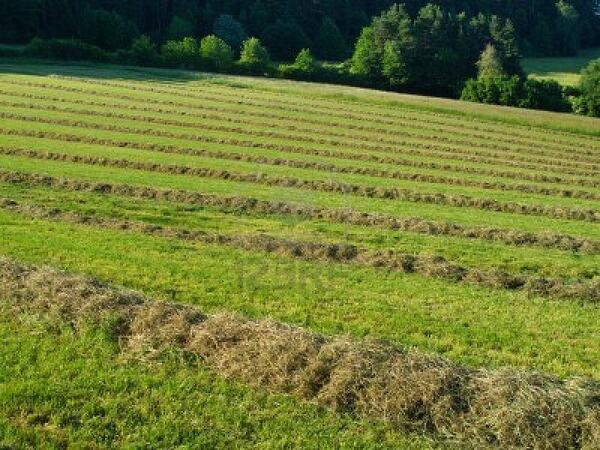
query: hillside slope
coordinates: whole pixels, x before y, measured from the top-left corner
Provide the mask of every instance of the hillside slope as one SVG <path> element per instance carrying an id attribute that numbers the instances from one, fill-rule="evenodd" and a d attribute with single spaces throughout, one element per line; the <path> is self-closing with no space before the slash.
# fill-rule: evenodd
<path id="1" fill-rule="evenodd" d="M 104 339 L 106 328 L 67 331 L 68 316 L 61 307 L 42 314 L 37 309 L 13 311 L 13 299 L 5 298 L 5 343 L 24 352 L 1 351 L 0 384 L 0 422 L 0 445 L 27 442 L 74 444 L 90 439 L 100 445 L 135 445 L 149 439 L 176 445 L 241 446 L 326 446 L 339 436 L 348 448 L 427 447 L 448 444 L 448 436 L 481 445 L 523 445 L 536 439 L 568 448 L 595 441 L 585 426 L 556 430 L 552 414 L 530 434 L 514 432 L 511 419 L 527 427 L 545 414 L 527 403 L 529 390 L 563 389 L 563 379 L 576 379 L 593 392 L 600 377 L 600 176 L 600 122 L 594 119 L 323 85 L 106 66 L 3 63 L 0 74 L 0 257 L 86 274 L 161 299 L 196 307 L 205 314 L 233 313 L 248 319 L 270 319 L 324 335 L 383 340 L 449 361 L 469 371 L 512 367 L 527 380 L 537 379 L 534 371 L 546 374 L 543 383 L 522 382 L 523 396 L 503 397 L 507 411 L 526 411 L 519 419 L 499 414 L 486 423 L 487 435 L 474 430 L 460 433 L 438 422 L 405 427 L 385 414 L 344 415 L 360 410 L 351 400 L 336 407 L 341 416 L 291 398 L 263 392 L 273 388 L 265 378 L 257 380 L 260 388 L 234 384 L 241 378 L 225 370 L 200 364 L 200 374 L 178 353 L 159 356 L 158 366 L 149 354 L 131 366 L 121 360 L 118 340 Z M 169 416 L 186 413 L 190 421 L 212 423 L 218 430 L 202 441 L 164 427 Z M 158 398 L 150 405 L 142 398 L 132 399 L 140 417 L 125 417 L 115 410 L 122 402 L 124 380 L 138 392 L 146 382 Z M 70 388 L 116 383 L 109 392 L 94 386 L 86 402 L 69 395 Z M 89 364 L 113 367 L 117 374 L 84 372 L 69 384 L 71 373 Z M 567 386 L 560 408 L 575 424 L 579 419 Z M 42 361 L 34 348 L 46 349 L 54 359 L 76 361 L 61 368 Z M 174 407 L 187 392 L 206 409 Z M 597 424 L 600 405 L 589 399 L 587 424 Z M 37 396 L 23 397 L 28 382 L 43 390 Z M 46 295 L 63 299 L 70 281 Z M 172 370 L 179 386 L 162 388 Z M 284 430 L 296 419 L 295 442 Z M 105 413 L 114 427 L 92 419 Z M 69 403 L 70 416 L 61 415 L 62 403 Z M 71 333 L 82 333 L 82 345 Z M 236 401 L 244 406 L 231 413 Z M 103 403 L 110 411 L 95 411 Z"/>

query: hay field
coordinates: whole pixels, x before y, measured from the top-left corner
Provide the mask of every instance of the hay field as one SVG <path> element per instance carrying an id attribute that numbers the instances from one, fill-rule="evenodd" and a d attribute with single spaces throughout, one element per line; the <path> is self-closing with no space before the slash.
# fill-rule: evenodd
<path id="1" fill-rule="evenodd" d="M 0 258 L 1 335 L 0 364 L 0 446 L 74 446 L 94 442 L 98 447 L 155 445 L 215 448 L 427 448 L 449 446 L 559 448 L 597 448 L 600 436 L 600 122 L 591 119 L 322 85 L 105 66 L 21 64 L 0 63 Z M 84 274 L 107 284 L 74 275 Z"/>

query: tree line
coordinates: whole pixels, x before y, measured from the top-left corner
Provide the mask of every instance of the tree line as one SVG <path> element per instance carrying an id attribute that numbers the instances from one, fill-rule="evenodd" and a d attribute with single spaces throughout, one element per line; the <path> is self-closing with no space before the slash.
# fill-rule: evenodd
<path id="1" fill-rule="evenodd" d="M 128 47 L 136 36 L 145 35 L 157 43 L 189 36 L 199 38 L 220 32 L 227 42 L 234 47 L 249 36 L 260 38 L 270 50 L 276 60 L 292 60 L 303 48 L 309 48 L 319 58 L 327 60 L 342 60 L 348 56 L 362 29 L 369 24 L 372 18 L 393 5 L 395 0 L 3 0 L 0 4 L 0 43 L 26 43 L 35 37 L 50 38 L 75 38 L 108 50 Z M 510 20 L 515 30 L 520 48 L 527 54 L 554 55 L 573 55 L 579 48 L 600 45 L 600 20 L 596 14 L 598 0 L 434 0 L 434 4 L 453 15 L 464 13 L 468 18 L 479 15 L 496 16 Z M 414 17 L 430 0 L 409 0 L 405 7 L 408 14 Z"/>
<path id="2" fill-rule="evenodd" d="M 600 99 L 597 73 L 600 65 L 590 65 L 580 89 L 564 88 L 554 81 L 539 81 L 527 79 L 520 65 L 522 40 L 512 19 L 481 13 L 470 15 L 464 11 L 457 13 L 432 2 L 416 10 L 406 4 L 395 4 L 374 17 L 360 32 L 352 49 L 348 47 L 343 33 L 331 17 L 324 17 L 314 42 L 322 42 L 322 47 L 311 47 L 306 41 L 290 48 L 290 29 L 297 37 L 302 34 L 288 23 L 281 24 L 276 42 L 269 46 L 266 38 L 249 37 L 245 25 L 230 14 L 217 15 L 207 35 L 199 39 L 190 21 L 174 13 L 180 4 L 178 0 L 164 0 L 161 4 L 172 9 L 172 18 L 148 35 L 139 35 L 139 27 L 116 11 L 83 9 L 82 25 L 85 30 L 75 38 L 33 38 L 22 52 L 30 56 L 68 60 L 84 60 L 234 73 L 275 76 L 291 79 L 330 82 L 429 95 L 445 96 L 486 103 L 596 115 L 600 114 Z M 345 59 L 339 63 L 321 63 L 328 57 L 335 58 L 342 53 Z M 261 4 L 278 5 L 279 0 L 257 0 L 251 5 Z M 278 63 L 285 48 L 292 63 Z M 554 6 L 558 10 L 573 6 L 559 0 Z M 130 6 L 136 2 L 121 2 Z M 159 16 L 149 15 L 159 21 Z"/>

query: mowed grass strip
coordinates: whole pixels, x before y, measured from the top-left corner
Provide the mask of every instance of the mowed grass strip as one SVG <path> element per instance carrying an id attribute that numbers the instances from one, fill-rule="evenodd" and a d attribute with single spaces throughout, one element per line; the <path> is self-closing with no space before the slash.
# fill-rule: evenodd
<path id="1" fill-rule="evenodd" d="M 237 196 L 221 196 L 181 190 L 151 188 L 126 184 L 113 184 L 105 182 L 93 182 L 20 172 L 5 171 L 0 173 L 1 180 L 16 187 L 28 186 L 58 189 L 78 193 L 99 192 L 132 199 L 151 199 L 155 201 L 159 199 L 184 204 L 193 209 L 209 207 L 228 213 L 284 217 L 295 222 L 309 220 L 326 221 L 330 224 L 343 224 L 346 237 L 348 226 L 357 226 L 361 230 L 367 230 L 368 235 L 372 236 L 379 230 L 391 230 L 395 233 L 417 233 L 428 236 L 456 237 L 460 239 L 492 241 L 518 247 L 532 246 L 578 253 L 600 254 L 600 240 L 591 239 L 551 232 L 541 232 L 535 233 L 519 230 L 494 227 L 465 227 L 453 222 L 436 222 L 416 217 L 398 217 L 362 212 L 345 208 L 326 208 L 289 202 L 261 200 L 249 197 Z M 395 234 L 393 240 L 398 238 Z"/>
<path id="2" fill-rule="evenodd" d="M 130 358 L 125 360 L 107 321 L 103 326 L 82 328 L 75 332 L 71 326 L 52 324 L 28 313 L 17 314 L 5 304 L 5 299 L 0 305 L 0 402 L 0 446 L 8 448 L 38 448 L 42 449 L 100 447 L 146 447 L 149 442 L 164 448 L 191 446 L 199 448 L 225 448 L 254 449 L 258 443 L 266 448 L 297 447 L 316 450 L 325 447 L 392 449 L 400 447 L 410 449 L 446 448 L 441 444 L 416 434 L 400 433 L 381 423 L 354 420 L 346 415 L 332 413 L 316 405 L 296 400 L 289 396 L 272 394 L 262 389 L 227 380 L 206 368 L 197 358 L 184 357 L 178 352 L 166 352 L 149 363 Z"/>
<path id="3" fill-rule="evenodd" d="M 600 192 L 600 181 L 589 178 L 564 177 L 532 170 L 526 171 L 495 170 L 486 166 L 474 164 L 449 164 L 426 158 L 402 158 L 373 154 L 351 153 L 347 152 L 296 147 L 278 147 L 260 148 L 253 144 L 236 141 L 224 141 L 217 137 L 209 137 L 205 135 L 192 139 L 192 143 L 187 144 L 178 139 L 178 145 L 158 143 L 151 147 L 149 143 L 140 142 L 134 137 L 134 142 L 107 138 L 101 139 L 88 135 L 74 134 L 66 127 L 54 125 L 51 132 L 42 126 L 34 127 L 28 126 L 24 128 L 22 123 L 13 121 L 11 128 L 0 128 L 0 132 L 8 142 L 14 136 L 31 137 L 64 141 L 94 143 L 124 147 L 137 145 L 154 150 L 169 149 L 174 152 L 197 154 L 203 150 L 213 150 L 222 153 L 230 151 L 232 155 L 242 154 L 246 157 L 267 157 L 280 160 L 293 155 L 294 159 L 324 165 L 335 163 L 341 172 L 364 174 L 359 170 L 364 169 L 366 174 L 376 171 L 398 173 L 401 167 L 403 174 L 413 175 L 416 181 L 423 181 L 418 177 L 429 176 L 446 177 L 450 174 L 460 177 L 465 182 L 477 183 L 492 188 L 494 183 L 498 186 L 504 187 L 506 178 L 518 182 L 526 181 L 534 185 L 531 189 L 525 188 L 519 189 L 539 191 L 561 189 L 561 196 L 588 197 L 586 191 L 576 194 L 583 186 L 593 194 Z M 235 142 L 234 146 L 226 142 Z M 202 142 L 201 148 L 198 141 Z"/>
<path id="4" fill-rule="evenodd" d="M 217 246 L 148 236 L 113 230 L 96 230 L 86 226 L 31 219 L 7 212 L 0 212 L 3 229 L 0 244 L 3 253 L 28 262 L 53 264 L 65 269 L 83 272 L 161 297 L 199 305 L 206 312 L 235 311 L 254 318 L 267 316 L 329 334 L 349 332 L 355 335 L 381 337 L 441 353 L 471 365 L 489 366 L 510 365 L 542 370 L 560 375 L 580 374 L 598 377 L 599 340 L 597 335 L 600 323 L 595 307 L 569 302 L 543 301 L 520 294 L 456 284 L 418 276 L 383 272 L 372 269 L 292 260 Z"/>
<path id="5" fill-rule="evenodd" d="M 463 224 L 503 227 L 527 231 L 552 232 L 597 239 L 600 235 L 599 227 L 591 222 L 550 219 L 542 216 L 519 215 L 499 212 L 453 207 L 442 205 L 426 204 L 342 195 L 337 193 L 313 191 L 300 189 L 266 186 L 260 184 L 239 182 L 230 180 L 213 179 L 127 169 L 86 165 L 85 173 L 81 173 L 82 164 L 45 160 L 42 168 L 38 160 L 24 157 L 0 155 L 0 162 L 10 176 L 11 170 L 33 175 L 37 174 L 100 183 L 118 183 L 154 189 L 171 189 L 187 191 L 193 193 L 223 196 L 239 196 L 262 200 L 295 203 L 312 207 L 348 209 L 376 214 L 385 214 L 393 216 L 414 216 L 435 220 L 451 220 Z"/>
<path id="6" fill-rule="evenodd" d="M 395 429 L 420 431 L 478 445 L 563 447 L 565 443 L 576 442 L 583 448 L 593 445 L 599 433 L 600 419 L 600 384 L 584 378 L 575 378 L 564 381 L 542 374 L 503 369 L 497 371 L 470 369 L 439 357 L 373 340 L 354 341 L 344 337 L 329 338 L 271 321 L 253 321 L 229 315 L 207 316 L 197 309 L 146 298 L 137 293 L 112 289 L 93 279 L 65 274 L 51 269 L 32 268 L 3 258 L 0 262 L 0 275 L 4 282 L 0 293 L 15 310 L 33 313 L 47 323 L 61 325 L 69 322 L 78 333 L 93 327 L 106 329 L 125 355 L 150 358 L 168 351 L 186 351 L 203 359 L 204 364 L 221 374 L 249 383 L 317 402 L 341 412 L 349 412 L 365 418 L 385 420 Z"/>
<path id="7" fill-rule="evenodd" d="M 360 150 L 362 154 L 383 154 L 391 152 L 398 153 L 397 145 L 387 147 L 378 145 L 360 147 L 355 140 L 345 142 L 339 139 L 324 139 L 313 129 L 311 137 L 288 132 L 283 133 L 275 132 L 269 124 L 254 125 L 251 121 L 228 121 L 234 125 L 223 125 L 223 119 L 203 113 L 195 121 L 174 119 L 173 114 L 161 115 L 151 114 L 137 115 L 129 113 L 133 105 L 95 105 L 91 108 L 81 108 L 81 99 L 65 107 L 66 99 L 60 99 L 60 105 L 55 101 L 48 102 L 43 95 L 41 100 L 14 101 L 13 97 L 1 101 L 1 105 L 9 110 L 37 109 L 61 113 L 126 120 L 139 127 L 138 123 L 151 123 L 169 132 L 175 133 L 184 129 L 189 132 L 201 129 L 205 131 L 215 131 L 238 136 L 268 137 L 277 142 L 305 142 L 314 144 L 319 147 L 282 147 L 282 150 L 297 150 L 304 148 L 306 152 L 316 151 L 346 153 L 350 150 Z M 521 164 L 526 168 L 546 169 L 551 171 L 555 165 L 560 165 L 563 169 L 571 166 L 570 173 L 584 175 L 598 169 L 598 160 L 588 160 L 581 158 L 574 162 L 572 158 L 568 160 L 552 158 L 548 159 L 523 157 L 523 151 L 514 154 L 475 152 L 476 158 L 469 153 L 464 157 L 468 161 L 485 161 L 494 163 L 507 164 L 514 165 L 516 161 L 522 160 L 539 164 L 539 167 L 528 164 Z M 409 143 L 403 145 L 414 148 L 404 151 L 407 155 L 427 157 L 431 152 L 413 149 L 423 147 L 420 143 Z M 462 150 L 456 151 L 451 148 L 442 148 L 446 152 L 436 154 L 443 158 L 457 159 Z M 342 150 L 334 150 L 330 147 L 343 147 Z M 526 154 L 536 153 L 532 150 L 526 150 Z M 485 157 L 490 155 L 495 161 Z M 322 144 L 327 144 L 329 147 L 324 148 Z M 195 140 L 202 139 L 199 135 Z M 580 171 L 573 170 L 579 167 Z"/>
<path id="8" fill-rule="evenodd" d="M 136 233 L 28 218 L 0 210 L 3 232 L 0 238 L 1 253 L 28 262 L 52 265 L 85 273 L 156 296 L 199 305 L 207 313 L 231 311 L 252 317 L 271 317 L 331 335 L 348 332 L 354 335 L 388 338 L 399 343 L 441 353 L 469 365 L 492 367 L 506 365 L 524 367 L 562 375 L 588 375 L 598 378 L 599 338 L 600 320 L 595 306 L 571 302 L 547 301 L 517 293 L 499 291 L 412 275 L 341 265 L 292 260 L 259 252 L 251 252 L 225 247 L 143 235 Z"/>
<path id="9" fill-rule="evenodd" d="M 128 103 L 119 107 L 131 110 L 148 110 L 148 104 L 176 107 L 179 112 L 185 111 L 217 120 L 236 123 L 243 122 L 248 133 L 253 126 L 264 132 L 265 127 L 275 136 L 274 129 L 280 129 L 279 133 L 289 137 L 292 131 L 295 138 L 300 141 L 327 143 L 331 145 L 356 146 L 358 142 L 366 148 L 370 145 L 383 150 L 392 150 L 402 145 L 407 146 L 423 147 L 426 142 L 434 142 L 438 148 L 463 153 L 467 150 L 472 154 L 484 156 L 486 154 L 521 157 L 525 154 L 543 156 L 568 164 L 572 159 L 567 158 L 564 145 L 560 145 L 557 151 L 540 150 L 540 143 L 530 146 L 521 146 L 522 142 L 518 140 L 507 144 L 495 144 L 491 138 L 484 136 L 479 140 L 451 139 L 447 130 L 438 128 L 427 134 L 411 131 L 413 125 L 405 125 L 387 130 L 370 130 L 355 124 L 351 135 L 339 132 L 344 129 L 344 124 L 338 124 L 336 128 L 323 128 L 324 120 L 312 119 L 309 126 L 299 130 L 298 124 L 303 122 L 303 118 L 291 118 L 281 123 L 283 115 L 255 109 L 245 110 L 233 97 L 229 102 L 225 99 L 205 100 L 198 104 L 183 103 L 179 104 L 170 99 L 158 100 L 147 96 L 134 97 L 122 92 L 87 91 L 74 88 L 61 91 L 59 87 L 33 84 L 15 92 L 14 85 L 3 91 L 4 96 L 63 102 L 67 99 L 82 104 L 96 103 L 89 98 L 105 99 L 108 95 L 114 101 L 119 99 Z M 577 153 L 579 161 L 598 162 L 600 155 L 596 152 L 575 148 L 569 154 Z M 268 122 L 256 120 L 261 117 L 269 118 Z M 391 133 L 395 133 L 396 139 L 387 138 Z M 56 99 L 57 90 L 60 97 Z"/>
<path id="10" fill-rule="evenodd" d="M 14 148 L 2 148 L 0 152 L 5 155 L 36 159 L 62 161 L 80 164 L 122 168 L 203 178 L 217 179 L 277 187 L 326 192 L 332 192 L 346 195 L 387 200 L 434 204 L 520 214 L 581 221 L 600 222 L 600 211 L 587 207 L 571 207 L 527 203 L 503 202 L 486 198 L 477 198 L 462 194 L 421 192 L 398 186 L 390 187 L 348 183 L 346 180 L 342 181 L 327 179 L 289 176 L 281 174 L 272 174 L 268 172 L 252 172 L 242 168 L 246 165 L 249 170 L 256 168 L 251 164 L 235 161 L 229 165 L 219 164 L 208 158 L 202 165 L 186 166 L 148 161 L 137 161 L 125 158 L 108 158 L 101 155 L 96 156 L 42 151 Z M 271 169 L 281 171 L 280 166 Z M 241 165 L 242 170 L 235 171 Z M 290 171 L 305 169 L 289 169 Z M 583 199 L 577 202 L 584 203 Z"/>
<path id="11" fill-rule="evenodd" d="M 428 277 L 441 278 L 456 282 L 476 284 L 496 289 L 523 290 L 532 295 L 600 304 L 600 281 L 590 280 L 540 277 L 506 272 L 497 269 L 487 270 L 481 266 L 469 267 L 449 261 L 439 255 L 431 254 L 417 254 L 395 251 L 389 248 L 379 249 L 360 247 L 344 242 L 327 240 L 303 239 L 296 237 L 283 237 L 270 233 L 226 233 L 168 227 L 127 219 L 114 219 L 95 214 L 80 214 L 55 208 L 51 210 L 45 206 L 18 203 L 11 199 L 0 199 L 0 207 L 31 217 L 85 224 L 94 227 L 126 230 L 163 237 L 175 237 L 182 240 L 230 246 L 250 251 L 262 251 L 286 257 L 329 262 L 337 264 L 347 264 L 422 275 Z"/>
<path id="12" fill-rule="evenodd" d="M 124 89 L 160 95 L 164 94 L 184 98 L 213 99 L 219 102 L 231 101 L 252 106 L 264 107 L 287 112 L 291 111 L 313 115 L 321 115 L 359 122 L 391 126 L 407 124 L 400 118 L 399 122 L 394 120 L 394 114 L 406 115 L 422 124 L 433 123 L 432 131 L 440 126 L 458 120 L 459 129 L 468 129 L 473 126 L 473 120 L 461 118 L 455 114 L 430 113 L 424 108 L 418 109 L 402 103 L 398 108 L 384 106 L 382 112 L 380 104 L 375 104 L 371 101 L 350 101 L 342 95 L 334 95 L 334 99 L 327 99 L 320 95 L 310 95 L 310 102 L 306 101 L 306 95 L 297 91 L 288 89 L 283 92 L 275 92 L 271 89 L 255 89 L 256 85 L 246 81 L 230 83 L 219 79 L 208 79 L 201 81 L 199 87 L 192 83 L 186 83 L 185 86 L 169 83 L 158 85 L 154 84 L 97 79 L 85 77 L 71 77 L 55 76 L 61 84 L 66 82 L 81 83 L 104 86 L 113 89 Z M 569 139 L 561 142 L 568 145 L 579 138 L 583 139 L 582 145 L 591 138 L 567 132 Z M 475 124 L 477 130 L 481 132 L 499 125 L 488 121 L 483 121 L 485 125 Z M 530 137 L 539 130 L 527 126 L 527 132 L 518 137 Z M 592 138 L 590 150 L 598 151 L 598 140 Z M 201 87 L 195 96 L 191 95 L 190 90 Z M 546 137 L 555 134 L 550 130 L 544 130 Z M 501 134 L 507 128 L 503 124 L 498 130 Z M 544 142 L 544 137 L 536 134 L 536 138 L 541 137 L 540 141 Z M 214 96 L 221 91 L 221 96 Z M 516 129 L 511 122 L 511 129 Z M 565 134 L 558 132 L 558 137 Z M 488 135 L 485 140 L 491 140 Z"/>
<path id="13" fill-rule="evenodd" d="M 81 119 L 80 114 L 56 113 L 50 114 L 41 111 L 32 116 L 29 106 L 20 114 L 18 108 L 12 106 L 0 114 L 3 119 L 23 120 L 35 122 L 43 122 L 57 125 L 74 126 L 115 131 L 139 133 L 153 136 L 177 138 L 203 142 L 207 141 L 212 142 L 217 138 L 219 143 L 288 151 L 297 149 L 331 151 L 338 147 L 321 144 L 303 144 L 294 142 L 288 137 L 274 137 L 271 131 L 252 132 L 244 127 L 235 128 L 225 127 L 218 123 L 212 126 L 207 123 L 203 125 L 204 130 L 200 134 L 198 131 L 185 133 L 173 130 L 170 126 L 152 124 L 152 128 L 140 128 L 140 123 L 133 120 L 126 127 L 127 119 L 117 117 L 107 118 L 102 116 L 115 116 L 110 113 L 98 113 L 92 122 Z M 411 142 L 410 147 L 405 149 L 393 147 L 376 151 L 379 156 L 392 155 L 427 157 L 434 157 L 443 160 L 465 162 L 486 163 L 497 167 L 530 169 L 550 172 L 595 177 L 598 172 L 598 165 L 568 161 L 551 161 L 541 158 L 518 155 L 507 155 L 482 153 L 472 154 L 450 148 L 432 149 L 432 145 L 421 145 L 424 149 L 414 149 L 420 146 Z M 124 125 L 114 125 L 114 118 L 119 118 Z M 360 150 L 350 148 L 349 150 L 355 153 Z M 244 135 L 242 140 L 238 135 Z"/>
<path id="14" fill-rule="evenodd" d="M 132 141 L 117 138 L 130 138 L 132 133 L 118 134 L 112 139 L 98 140 L 84 132 L 85 136 L 81 136 L 81 130 L 75 126 L 77 134 L 69 133 L 62 133 L 53 126 L 54 131 L 44 131 L 44 125 L 31 128 L 30 124 L 24 128 L 17 121 L 12 128 L 0 128 L 0 133 L 5 134 L 6 144 L 18 142 L 14 145 L 21 145 L 14 136 L 32 137 L 71 141 L 81 141 L 101 144 L 106 146 L 127 147 L 209 157 L 220 159 L 243 160 L 260 164 L 286 166 L 313 169 L 334 174 L 338 172 L 363 176 L 409 181 L 417 183 L 432 183 L 470 187 L 489 190 L 509 190 L 553 196 L 586 199 L 600 199 L 600 189 L 594 188 L 585 190 L 564 184 L 558 185 L 531 183 L 507 183 L 503 181 L 494 181 L 486 177 L 469 175 L 460 178 L 444 170 L 430 168 L 427 162 L 420 163 L 416 162 L 415 166 L 423 166 L 423 170 L 398 170 L 397 166 L 392 165 L 368 164 L 357 166 L 357 161 L 362 161 L 364 155 L 357 155 L 356 160 L 352 159 L 325 158 L 314 156 L 322 154 L 317 150 L 289 149 L 283 152 L 223 144 L 219 144 L 219 138 L 209 138 L 203 135 L 201 139 L 177 139 L 175 144 L 156 143 L 153 147 L 149 142 L 141 142 L 136 133 Z M 325 157 L 334 156 L 347 157 L 346 153 L 323 151 Z M 600 182 L 572 179 L 572 183 L 600 185 Z M 198 140 L 202 140 L 202 146 L 198 145 Z M 83 124 L 87 129 L 90 124 Z M 294 155 L 291 160 L 289 154 Z"/>
<path id="15" fill-rule="evenodd" d="M 535 158 L 527 155 L 535 154 L 544 155 L 546 154 L 537 147 L 531 148 L 522 148 L 516 152 L 514 143 L 497 149 L 487 141 L 473 142 L 458 141 L 453 143 L 444 136 L 439 129 L 430 135 L 421 135 L 404 131 L 396 131 L 405 135 L 386 143 L 393 145 L 369 144 L 377 146 L 382 150 L 395 151 L 399 148 L 411 146 L 416 148 L 444 150 L 461 154 L 482 156 L 489 155 L 500 157 L 512 156 L 526 162 L 540 162 L 546 160 L 539 156 Z M 224 104 L 215 99 L 212 103 L 204 101 L 196 105 L 196 110 L 204 112 L 210 107 L 222 109 Z M 124 97 L 128 99 L 129 95 L 125 93 L 108 92 L 95 92 L 100 98 L 113 97 Z M 584 162 L 588 157 L 591 162 L 599 160 L 596 152 L 589 151 L 591 156 L 579 155 Z M 261 115 L 253 111 L 247 111 L 246 115 L 248 122 L 248 133 L 251 124 L 253 115 Z M 561 161 L 566 164 L 572 161 L 563 152 Z M 240 104 L 234 101 L 232 105 L 233 111 L 240 111 Z M 165 95 L 164 101 L 168 104 L 175 104 L 170 96 Z M 150 100 L 142 96 L 136 100 L 147 104 Z M 315 140 L 317 133 L 313 133 L 304 139 Z M 346 145 L 356 145 L 356 140 L 352 139 Z M 83 97 L 89 97 L 89 93 L 78 96 L 79 101 Z M 545 155 L 550 159 L 557 157 L 560 153 L 556 155 Z M 330 143 L 337 144 L 337 140 L 329 140 Z M 268 126 L 269 131 L 273 134 L 272 126 Z M 328 120 L 325 116 L 320 123 Z M 381 141 L 381 133 L 376 139 Z M 567 152 L 571 154 L 577 150 Z M 269 108 L 266 104 L 263 108 Z"/>
<path id="16" fill-rule="evenodd" d="M 4 126 L 2 130 L 4 134 L 23 134 L 27 132 L 40 131 L 44 137 L 45 124 L 50 123 L 54 132 L 63 132 L 82 135 L 87 140 L 93 139 L 102 143 L 101 139 L 106 139 L 109 143 L 121 140 L 119 146 L 127 146 L 127 142 L 148 145 L 149 138 L 158 145 L 184 146 L 194 146 L 194 140 L 190 137 L 178 139 L 169 135 L 165 136 L 155 130 L 148 128 L 145 135 L 143 130 L 134 130 L 124 127 L 117 127 L 109 125 L 99 125 L 93 122 L 83 123 L 79 121 L 69 120 L 61 122 L 69 125 L 56 125 L 57 120 L 30 116 L 21 116 L 16 120 L 4 119 L 0 121 L 0 126 Z M 484 190 L 459 186 L 445 185 L 422 181 L 393 179 L 389 180 L 369 176 L 340 173 L 327 173 L 325 177 L 317 171 L 292 168 L 291 169 L 271 166 L 261 166 L 261 172 L 270 174 L 291 175 L 296 175 L 300 178 L 310 180 L 319 180 L 326 179 L 335 182 L 354 184 L 368 182 L 367 186 L 415 190 L 427 189 L 428 193 L 439 193 L 451 195 L 465 196 L 489 200 L 490 193 Z M 511 202 L 518 202 L 561 207 L 576 207 L 592 209 L 597 206 L 599 202 L 589 202 L 581 198 L 571 199 L 553 198 L 533 193 L 512 194 L 498 189 L 494 193 L 494 199 L 500 202 L 504 200 Z M 220 144 L 220 137 L 215 137 L 213 144 Z M 241 162 L 231 163 L 238 166 L 249 164 Z M 27 117 L 34 120 L 33 124 L 26 121 Z M 219 165 L 214 161 L 206 163 L 214 165 Z M 255 169 L 255 165 L 250 165 L 249 170 Z"/>
<path id="17" fill-rule="evenodd" d="M 332 242 L 363 247 L 372 250 L 390 250 L 412 254 L 437 254 L 457 263 L 486 270 L 499 269 L 517 273 L 562 278 L 592 278 L 600 274 L 600 254 L 580 254 L 570 251 L 508 246 L 499 243 L 456 237 L 428 235 L 424 236 L 412 232 L 391 230 L 318 220 L 313 218 L 281 214 L 269 214 L 240 209 L 200 205 L 192 206 L 188 204 L 156 199 L 151 200 L 85 191 L 73 191 L 65 187 L 41 188 L 22 183 L 14 184 L 0 184 L 0 198 L 14 200 L 25 212 L 29 207 L 45 209 L 49 218 L 58 217 L 58 213 L 65 214 L 74 213 L 84 218 L 88 216 L 138 222 L 153 226 L 186 230 L 190 233 L 181 233 L 182 239 L 191 233 L 203 232 L 240 236 L 265 233 L 283 239 L 304 242 Z M 5 206 L 11 206 L 9 201 Z"/>
<path id="18" fill-rule="evenodd" d="M 486 129 L 492 126 L 500 125 L 504 130 L 508 125 L 515 133 L 530 134 L 537 131 L 545 132 L 549 136 L 558 136 L 571 140 L 581 137 L 596 140 L 600 133 L 600 128 L 593 119 L 539 111 L 489 106 L 451 100 L 426 98 L 418 96 L 375 91 L 357 88 L 314 83 L 301 83 L 267 79 L 197 73 L 188 71 L 140 68 L 98 64 L 54 64 L 46 61 L 42 64 L 7 60 L 0 67 L 5 76 L 20 77 L 38 76 L 82 79 L 107 80 L 126 80 L 137 84 L 156 83 L 189 87 L 195 84 L 205 85 L 206 83 L 238 89 L 249 89 L 279 95 L 292 95 L 301 98 L 304 102 L 308 96 L 339 103 L 366 106 L 371 105 L 426 114 L 451 120 L 459 120 L 462 124 L 474 123 Z"/>

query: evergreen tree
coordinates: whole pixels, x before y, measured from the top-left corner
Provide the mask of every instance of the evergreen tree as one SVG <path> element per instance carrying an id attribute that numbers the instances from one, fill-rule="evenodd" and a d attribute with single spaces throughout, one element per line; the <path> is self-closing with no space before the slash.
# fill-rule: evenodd
<path id="1" fill-rule="evenodd" d="M 256 0 L 252 5 L 249 10 L 247 16 L 247 22 L 250 33 L 257 36 L 261 36 L 269 17 L 268 12 L 264 4 L 261 0 Z"/>
<path id="2" fill-rule="evenodd" d="M 555 24 L 555 28 L 557 37 L 559 54 L 567 56 L 576 55 L 580 47 L 580 32 L 579 19 L 580 17 L 576 9 L 569 3 L 563 0 L 559 0 L 556 4 L 556 7 L 558 14 Z"/>
<path id="3" fill-rule="evenodd" d="M 292 59 L 304 48 L 311 48 L 311 41 L 301 27 L 293 19 L 289 18 L 279 19 L 274 24 L 269 26 L 264 30 L 263 39 L 267 47 L 271 52 L 274 57 L 280 60 L 288 61 Z"/>
<path id="4" fill-rule="evenodd" d="M 552 35 L 552 31 L 549 25 L 547 20 L 545 18 L 541 18 L 537 23 L 531 35 L 531 43 L 537 53 L 544 55 L 553 55 L 557 53 L 557 49 L 554 46 Z"/>
<path id="5" fill-rule="evenodd" d="M 166 34 L 167 39 L 175 41 L 180 40 L 186 37 L 193 37 L 195 34 L 195 30 L 193 24 L 187 20 L 179 16 L 175 15 L 172 19 L 167 29 Z"/>
<path id="6" fill-rule="evenodd" d="M 323 60 L 338 60 L 346 57 L 347 50 L 344 38 L 337 25 L 333 19 L 326 17 L 322 23 L 317 37 L 314 43 L 315 54 Z"/>
<path id="7" fill-rule="evenodd" d="M 108 50 L 114 50 L 127 47 L 137 32 L 132 24 L 128 23 L 125 19 L 116 13 L 107 11 L 102 9 L 87 9 L 80 24 L 79 37 L 86 42 Z"/>
<path id="8" fill-rule="evenodd" d="M 220 38 L 228 44 L 232 48 L 238 50 L 243 42 L 247 39 L 247 35 L 241 24 L 230 15 L 220 15 L 214 23 L 213 29 L 214 35 Z"/>
<path id="9" fill-rule="evenodd" d="M 505 72 L 510 75 L 515 75 L 524 76 L 523 71 L 520 63 L 521 57 L 518 41 L 514 26 L 510 20 L 504 21 L 494 15 L 490 22 L 490 32 L 493 43 L 501 60 Z"/>

